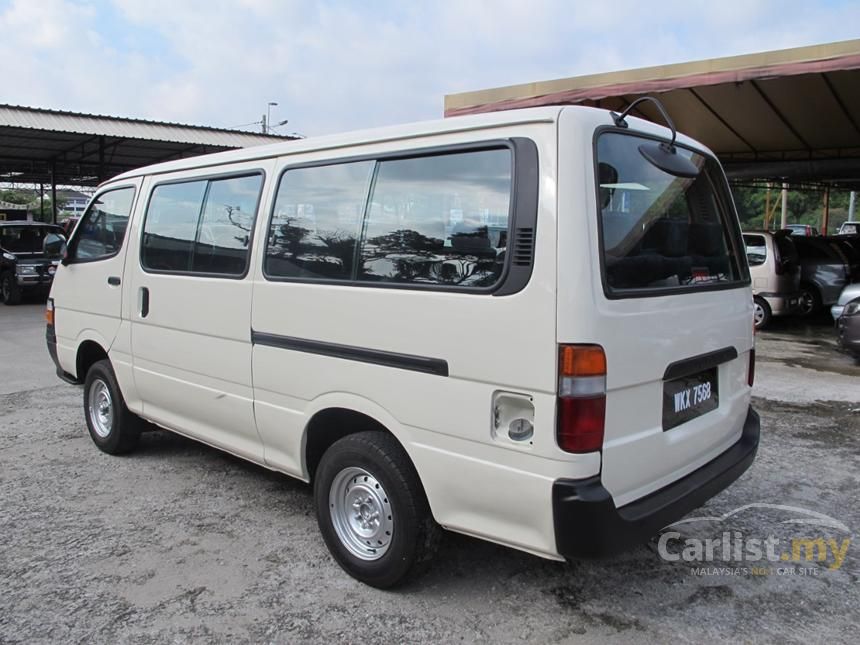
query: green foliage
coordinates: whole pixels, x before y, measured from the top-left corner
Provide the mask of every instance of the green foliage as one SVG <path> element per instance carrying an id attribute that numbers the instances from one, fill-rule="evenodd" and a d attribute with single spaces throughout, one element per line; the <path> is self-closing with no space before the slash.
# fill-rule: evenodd
<path id="1" fill-rule="evenodd" d="M 824 207 L 824 190 L 804 189 L 802 190 L 789 190 L 787 196 L 787 224 L 807 224 L 820 229 Z M 744 185 L 733 185 L 732 190 L 741 225 L 744 230 L 762 229 L 768 190 L 766 186 Z M 828 232 L 833 233 L 848 216 L 849 191 L 830 189 L 830 206 Z M 770 189 L 770 203 L 771 215 L 769 227 L 772 230 L 779 227 L 781 212 L 781 188 L 777 185 Z"/>
<path id="2" fill-rule="evenodd" d="M 35 198 L 33 191 L 26 191 L 10 189 L 5 189 L 0 191 L 0 201 L 3 201 L 14 204 L 30 204 Z"/>
<path id="3" fill-rule="evenodd" d="M 52 218 L 52 211 L 51 200 L 48 195 L 40 202 L 38 192 L 33 190 L 11 189 L 0 189 L 0 201 L 16 204 L 29 205 L 28 212 L 33 213 L 34 220 L 41 221 L 50 222 Z M 65 202 L 62 200 L 58 200 L 58 212 L 61 212 Z M 60 216 L 59 220 L 64 219 Z"/>

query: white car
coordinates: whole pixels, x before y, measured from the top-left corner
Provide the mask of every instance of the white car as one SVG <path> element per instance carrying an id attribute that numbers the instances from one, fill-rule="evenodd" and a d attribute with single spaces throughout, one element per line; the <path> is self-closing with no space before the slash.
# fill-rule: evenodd
<path id="1" fill-rule="evenodd" d="M 754 357 L 752 291 L 740 229 L 724 173 L 713 154 L 697 142 L 650 122 L 585 107 L 550 107 L 481 115 L 263 146 L 173 161 L 125 173 L 102 185 L 76 229 L 54 283 L 49 306 L 48 345 L 61 377 L 84 386 L 84 414 L 93 442 L 108 454 L 129 451 L 140 440 L 141 419 L 313 484 L 319 529 L 336 561 L 355 578 L 380 588 L 394 586 L 429 559 L 441 527 L 552 559 L 615 553 L 645 540 L 728 486 L 752 464 L 759 438 L 759 418 L 750 406 Z"/>
<path id="2" fill-rule="evenodd" d="M 842 224 L 836 234 L 839 235 L 856 235 L 860 234 L 860 222 L 854 221 L 847 221 Z"/>

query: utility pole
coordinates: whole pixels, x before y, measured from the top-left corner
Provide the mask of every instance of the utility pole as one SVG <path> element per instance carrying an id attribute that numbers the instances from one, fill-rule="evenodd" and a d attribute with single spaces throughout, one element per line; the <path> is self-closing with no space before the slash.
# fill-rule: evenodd
<path id="1" fill-rule="evenodd" d="M 854 221 L 855 206 L 856 196 L 856 191 L 851 191 L 849 198 L 848 217 L 848 221 Z"/>
<path id="2" fill-rule="evenodd" d="M 824 200 L 822 218 L 821 233 L 826 236 L 829 223 L 830 199 L 830 188 L 828 184 L 824 190 Z"/>

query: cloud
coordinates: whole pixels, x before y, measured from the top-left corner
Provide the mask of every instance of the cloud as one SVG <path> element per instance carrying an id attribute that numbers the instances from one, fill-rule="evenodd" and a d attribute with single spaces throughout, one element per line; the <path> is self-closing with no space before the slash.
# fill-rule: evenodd
<path id="1" fill-rule="evenodd" d="M 622 0 L 600 3 L 559 0 L 442 0 L 432 3 L 403 3 L 390 0 L 300 2 L 275 0 L 122 0 L 90 6 L 66 0 L 14 0 L 0 7 L 0 56 L 7 64 L 5 102 L 229 127 L 258 120 L 270 101 L 278 101 L 272 120 L 290 119 L 284 129 L 317 134 L 442 116 L 442 97 L 447 93 L 569 76 L 849 39 L 860 15 L 857 3 L 815 3 L 754 0 L 713 3 L 672 0 L 654 4 Z"/>

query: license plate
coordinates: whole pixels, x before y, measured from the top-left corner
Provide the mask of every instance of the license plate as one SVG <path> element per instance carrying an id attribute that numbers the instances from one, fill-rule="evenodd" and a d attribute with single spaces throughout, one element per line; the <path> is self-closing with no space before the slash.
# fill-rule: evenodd
<path id="1" fill-rule="evenodd" d="M 711 411 L 718 407 L 718 369 L 716 366 L 694 374 L 664 382 L 662 426 L 664 431 L 669 430 Z"/>

